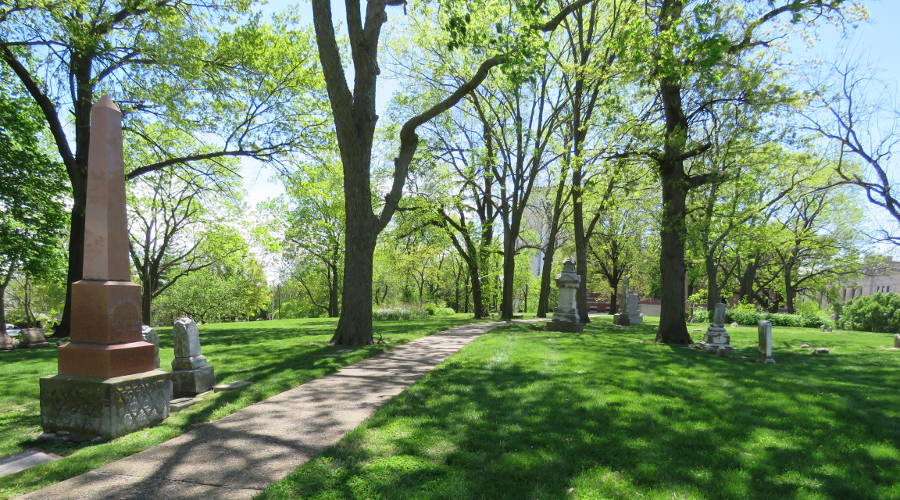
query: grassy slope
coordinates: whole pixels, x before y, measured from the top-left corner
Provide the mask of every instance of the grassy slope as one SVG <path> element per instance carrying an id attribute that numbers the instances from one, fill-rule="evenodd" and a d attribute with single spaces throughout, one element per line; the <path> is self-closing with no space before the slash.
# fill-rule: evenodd
<path id="1" fill-rule="evenodd" d="M 32 447 L 66 456 L 64 459 L 0 478 L 0 498 L 18 494 L 83 473 L 181 434 L 191 425 L 220 418 L 248 405 L 402 343 L 457 325 L 471 322 L 470 315 L 459 315 L 418 321 L 375 322 L 375 336 L 382 335 L 386 344 L 378 344 L 335 355 L 341 347 L 326 345 L 337 322 L 333 319 L 284 320 L 202 325 L 201 330 L 202 351 L 215 370 L 218 382 L 250 380 L 255 383 L 242 391 L 216 394 L 172 416 L 159 426 L 139 431 L 106 443 L 58 443 L 33 440 L 41 433 L 38 377 L 57 373 L 55 349 L 0 351 L 0 458 Z M 168 370 L 173 359 L 171 328 L 160 328 L 162 369 Z"/>
<path id="2" fill-rule="evenodd" d="M 392 401 L 334 447 L 266 490 L 263 498 L 403 498 L 416 499 L 439 498 L 900 498 L 900 352 L 883 349 L 892 342 L 889 335 L 854 332 L 823 333 L 809 329 L 774 328 L 776 366 L 755 364 L 755 328 L 728 328 L 738 352 L 731 358 L 720 358 L 698 350 L 655 345 L 652 325 L 615 329 L 603 318 L 581 335 L 545 332 L 532 325 L 498 329 L 480 338 Z M 832 348 L 832 354 L 812 357 L 802 343 Z"/>

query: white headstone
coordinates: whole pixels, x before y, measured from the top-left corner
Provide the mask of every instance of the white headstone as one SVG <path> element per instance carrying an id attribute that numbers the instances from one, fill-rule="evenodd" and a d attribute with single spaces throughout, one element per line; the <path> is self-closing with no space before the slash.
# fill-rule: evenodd
<path id="1" fill-rule="evenodd" d="M 196 324 L 192 319 L 186 317 L 178 320 L 174 323 L 173 333 L 175 358 L 172 363 L 173 370 L 190 370 L 206 366 L 205 358 L 201 355 L 199 335 L 199 329 Z"/>
<path id="2" fill-rule="evenodd" d="M 774 364 L 775 362 L 772 356 L 772 325 L 771 321 L 765 320 L 760 320 L 758 323 L 758 336 L 759 348 L 758 361 L 767 364 Z"/>
<path id="3" fill-rule="evenodd" d="M 142 327 L 142 334 L 143 340 L 154 345 L 155 359 L 155 367 L 158 368 L 160 367 L 159 349 L 159 336 L 150 326 L 144 325 Z"/>

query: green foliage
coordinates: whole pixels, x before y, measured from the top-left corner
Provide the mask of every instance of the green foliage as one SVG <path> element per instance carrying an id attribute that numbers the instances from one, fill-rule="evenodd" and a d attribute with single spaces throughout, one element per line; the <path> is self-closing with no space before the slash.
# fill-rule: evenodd
<path id="1" fill-rule="evenodd" d="M 46 146 L 41 140 L 45 130 L 40 111 L 30 102 L 11 94 L 5 84 L 0 84 L 0 285 L 5 285 L 12 274 L 23 272 L 33 276 L 43 276 L 57 268 L 62 256 L 62 239 L 68 219 L 64 204 L 66 188 L 64 167 L 48 155 Z M 0 78 L 7 79 L 5 72 L 0 72 Z"/>
<path id="2" fill-rule="evenodd" d="M 874 332 L 900 333 L 900 295 L 893 292 L 879 293 L 858 297 L 843 305 L 839 323 L 841 328 Z"/>
<path id="3" fill-rule="evenodd" d="M 270 294 L 261 265 L 255 258 L 243 238 L 235 231 L 226 227 L 219 227 L 204 239 L 204 244 L 195 251 L 208 255 L 213 264 L 195 271 L 181 278 L 158 297 L 155 303 L 154 323 L 168 324 L 181 315 L 186 315 L 199 322 L 224 321 L 235 319 L 255 319 L 269 306 Z"/>
<path id="4" fill-rule="evenodd" d="M 757 310 L 752 304 L 743 303 L 730 310 L 726 310 L 726 323 L 736 323 L 743 326 L 756 326 L 760 320 L 770 320 L 774 326 L 791 327 L 819 328 L 823 325 L 832 326 L 833 322 L 822 313 L 816 314 L 809 313 L 801 314 L 771 313 Z M 690 322 L 707 323 L 711 321 L 712 313 L 703 309 L 695 309 Z"/>
<path id="5" fill-rule="evenodd" d="M 447 307 L 443 307 L 436 304 L 431 303 L 426 305 L 424 309 L 429 316 L 444 316 L 456 314 L 456 312 L 453 308 Z"/>
<path id="6" fill-rule="evenodd" d="M 763 319 L 757 310 L 756 307 L 750 304 L 741 303 L 726 313 L 726 321 L 733 322 L 743 325 L 756 325 L 760 319 Z"/>

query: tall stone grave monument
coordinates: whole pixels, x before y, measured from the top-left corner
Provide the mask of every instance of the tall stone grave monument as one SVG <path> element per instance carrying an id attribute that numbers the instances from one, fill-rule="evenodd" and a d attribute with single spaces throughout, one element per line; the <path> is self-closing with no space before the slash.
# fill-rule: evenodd
<path id="1" fill-rule="evenodd" d="M 575 264 L 571 259 L 567 259 L 563 265 L 563 271 L 556 279 L 558 290 L 558 306 L 555 310 L 551 321 L 547 324 L 546 329 L 551 331 L 574 332 L 582 332 L 584 328 L 584 324 L 579 321 L 579 316 L 577 311 L 576 294 L 581 282 L 581 277 L 576 273 Z"/>
<path id="2" fill-rule="evenodd" d="M 172 363 L 173 391 L 175 396 L 180 397 L 194 396 L 200 393 L 210 390 L 215 384 L 214 369 L 206 363 L 205 357 L 200 352 L 199 330 L 195 322 L 189 318 L 185 317 L 175 321 L 173 330 L 175 358 Z"/>
<path id="3" fill-rule="evenodd" d="M 717 303 L 715 307 L 712 321 L 708 328 L 704 338 L 704 347 L 715 350 L 724 349 L 733 349 L 730 345 L 730 338 L 724 326 L 726 305 L 723 303 Z"/>
<path id="4" fill-rule="evenodd" d="M 160 422 L 168 416 L 172 389 L 170 374 L 156 368 L 154 346 L 142 339 L 140 287 L 130 281 L 121 126 L 121 112 L 109 97 L 103 97 L 92 107 L 87 182 L 83 279 L 72 284 L 72 314 L 70 330 L 71 341 L 58 349 L 58 375 L 41 377 L 41 422 L 45 431 L 68 433 L 73 439 L 112 438 Z"/>
<path id="5" fill-rule="evenodd" d="M 640 296 L 634 291 L 630 289 L 628 278 L 625 277 L 623 287 L 623 312 L 615 314 L 613 320 L 614 324 L 622 326 L 635 325 L 639 325 L 643 323 L 643 317 L 640 311 Z"/>
<path id="6" fill-rule="evenodd" d="M 757 361 L 766 364 L 774 364 L 775 362 L 772 356 L 772 325 L 771 321 L 765 320 L 760 320 L 758 323 L 758 338 L 759 344 Z"/>

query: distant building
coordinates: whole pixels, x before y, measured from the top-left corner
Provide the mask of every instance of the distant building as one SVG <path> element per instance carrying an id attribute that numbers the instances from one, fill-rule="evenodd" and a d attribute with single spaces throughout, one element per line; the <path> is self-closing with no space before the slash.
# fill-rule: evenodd
<path id="1" fill-rule="evenodd" d="M 894 260 L 888 256 L 883 262 L 867 268 L 863 270 L 863 276 L 853 282 L 848 283 L 842 288 L 839 298 L 840 302 L 846 302 L 854 298 L 878 293 L 893 292 L 900 293 L 900 262 Z"/>

